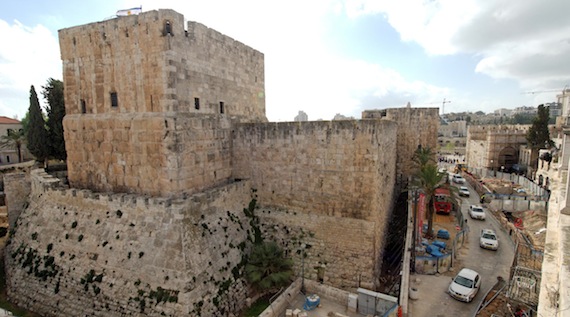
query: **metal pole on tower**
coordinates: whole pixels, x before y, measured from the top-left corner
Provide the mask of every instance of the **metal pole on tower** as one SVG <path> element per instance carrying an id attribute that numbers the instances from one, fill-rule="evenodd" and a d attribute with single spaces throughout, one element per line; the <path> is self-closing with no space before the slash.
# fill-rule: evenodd
<path id="1" fill-rule="evenodd" d="M 446 103 L 451 103 L 451 101 L 446 101 L 446 98 L 444 98 L 442 104 L 442 115 L 446 114 L 445 113 L 444 108 Z"/>

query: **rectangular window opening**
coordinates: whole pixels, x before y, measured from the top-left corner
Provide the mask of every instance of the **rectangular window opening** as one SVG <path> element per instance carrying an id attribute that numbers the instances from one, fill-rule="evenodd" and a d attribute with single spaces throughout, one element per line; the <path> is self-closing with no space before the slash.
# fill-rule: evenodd
<path id="1" fill-rule="evenodd" d="M 219 102 L 220 108 L 220 114 L 224 114 L 224 102 L 222 101 Z"/>
<path id="2" fill-rule="evenodd" d="M 86 104 L 85 100 L 81 99 L 80 101 L 81 105 L 81 113 L 84 114 L 86 113 Z"/>
<path id="3" fill-rule="evenodd" d="M 111 101 L 111 106 L 114 107 L 118 107 L 118 97 L 116 92 L 112 92 L 110 93 Z"/>
<path id="4" fill-rule="evenodd" d="M 198 110 L 200 109 L 200 102 L 199 98 L 194 98 L 194 101 L 195 109 Z"/>

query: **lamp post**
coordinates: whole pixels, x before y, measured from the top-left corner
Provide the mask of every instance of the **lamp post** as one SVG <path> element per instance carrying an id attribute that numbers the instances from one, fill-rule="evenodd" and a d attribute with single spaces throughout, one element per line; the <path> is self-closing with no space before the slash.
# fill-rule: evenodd
<path id="1" fill-rule="evenodd" d="M 304 280 L 304 271 L 305 253 L 306 245 L 304 242 L 301 246 L 302 265 L 302 279 L 301 292 L 304 296 L 306 293 L 305 285 Z"/>
<path id="2" fill-rule="evenodd" d="M 416 257 L 415 255 L 416 245 L 419 245 L 419 241 L 421 237 L 421 230 L 420 232 L 417 225 L 418 199 L 418 189 L 414 188 L 412 193 L 413 197 L 413 224 L 414 228 L 413 232 L 412 253 L 411 252 L 412 258 L 412 272 L 416 273 L 415 272 L 415 265 Z"/>

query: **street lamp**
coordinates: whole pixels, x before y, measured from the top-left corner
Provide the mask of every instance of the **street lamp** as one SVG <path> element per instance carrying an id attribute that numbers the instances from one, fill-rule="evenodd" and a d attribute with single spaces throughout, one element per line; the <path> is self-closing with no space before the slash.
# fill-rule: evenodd
<path id="1" fill-rule="evenodd" d="M 305 285 L 304 280 L 304 264 L 306 244 L 304 242 L 301 246 L 302 265 L 302 279 L 301 292 L 304 296 L 306 293 Z"/>
<path id="2" fill-rule="evenodd" d="M 419 193 L 417 188 L 414 188 L 412 193 L 413 197 L 413 224 L 414 228 L 413 233 L 412 254 L 411 252 L 412 258 L 412 272 L 416 273 L 415 272 L 415 264 L 416 258 L 415 254 L 416 246 L 420 245 L 421 233 L 420 229 L 419 229 L 417 224 L 418 200 Z"/>

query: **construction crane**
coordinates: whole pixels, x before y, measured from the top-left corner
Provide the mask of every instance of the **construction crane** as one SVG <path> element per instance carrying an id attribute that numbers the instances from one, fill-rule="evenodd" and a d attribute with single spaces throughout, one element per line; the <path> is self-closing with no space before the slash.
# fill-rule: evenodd
<path id="1" fill-rule="evenodd" d="M 568 85 L 567 85 L 562 89 L 555 89 L 545 90 L 531 91 L 521 93 L 523 94 L 538 94 L 545 93 L 556 92 L 560 92 L 564 93 L 567 89 Z"/>
<path id="2" fill-rule="evenodd" d="M 451 101 L 450 100 L 446 100 L 446 98 L 444 98 L 442 104 L 441 102 L 442 106 L 442 116 L 444 113 L 444 108 L 446 103 L 451 103 Z M 439 104 L 439 102 L 432 102 L 434 103 L 429 103 L 425 105 Z"/>
<path id="3" fill-rule="evenodd" d="M 446 103 L 450 103 L 452 102 L 447 100 L 446 102 L 446 98 L 444 98 L 442 104 L 442 115 L 446 114 L 445 113 L 444 108 L 445 110 L 445 105 Z"/>

